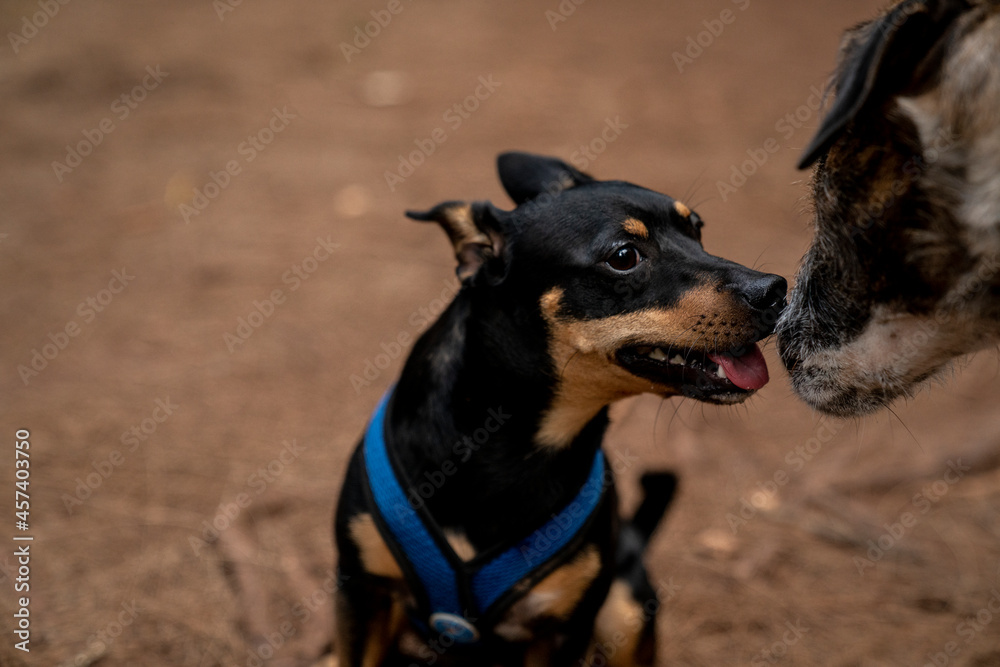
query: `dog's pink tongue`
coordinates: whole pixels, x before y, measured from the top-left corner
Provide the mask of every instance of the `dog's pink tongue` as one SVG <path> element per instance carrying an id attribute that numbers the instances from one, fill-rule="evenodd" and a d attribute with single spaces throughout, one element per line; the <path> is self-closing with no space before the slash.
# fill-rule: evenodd
<path id="1" fill-rule="evenodd" d="M 769 375 L 765 359 L 757 346 L 753 345 L 752 350 L 740 357 L 736 357 L 725 354 L 708 354 L 709 358 L 723 368 L 729 381 L 742 389 L 750 391 L 760 389 L 769 381 Z"/>

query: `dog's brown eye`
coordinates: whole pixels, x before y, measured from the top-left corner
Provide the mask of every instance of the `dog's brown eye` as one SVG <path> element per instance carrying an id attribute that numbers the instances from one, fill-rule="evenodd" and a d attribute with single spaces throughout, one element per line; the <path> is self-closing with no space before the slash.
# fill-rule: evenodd
<path id="1" fill-rule="evenodd" d="M 640 261 L 641 257 L 637 249 L 632 246 L 624 246 L 616 251 L 607 261 L 608 266 L 617 271 L 628 271 L 636 267 Z"/>

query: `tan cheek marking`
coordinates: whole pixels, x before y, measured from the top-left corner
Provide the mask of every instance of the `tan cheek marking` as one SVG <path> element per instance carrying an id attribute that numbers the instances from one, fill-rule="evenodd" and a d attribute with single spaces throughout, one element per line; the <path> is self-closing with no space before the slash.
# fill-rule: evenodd
<path id="1" fill-rule="evenodd" d="M 612 585 L 608 597 L 599 612 L 595 622 L 594 640 L 597 645 L 612 646 L 616 649 L 612 655 L 606 656 L 608 667 L 628 667 L 635 664 L 635 659 L 645 622 L 642 609 L 633 598 L 629 587 L 624 581 L 616 580 Z"/>
<path id="2" fill-rule="evenodd" d="M 554 341 L 553 355 L 557 370 L 560 374 L 555 397 L 551 406 L 543 418 L 536 439 L 540 446 L 557 448 L 567 446 L 587 423 L 605 406 L 615 401 L 646 392 L 652 392 L 670 396 L 670 389 L 633 375 L 608 359 L 606 355 L 595 353 L 578 353 L 570 346 Z"/>
<path id="3" fill-rule="evenodd" d="M 609 354 L 626 344 L 665 344 L 677 347 L 713 348 L 717 345 L 725 345 L 725 333 L 738 341 L 754 332 L 748 309 L 737 304 L 728 293 L 721 292 L 711 285 L 704 285 L 688 291 L 676 306 L 670 309 L 648 309 L 592 320 L 564 320 L 556 315 L 562 291 L 553 290 L 542 298 L 543 311 L 553 328 L 557 328 L 561 341 L 584 353 L 599 352 Z"/>
<path id="4" fill-rule="evenodd" d="M 604 406 L 615 400 L 651 390 L 654 384 L 634 376 L 610 361 L 609 356 L 591 351 L 581 352 L 577 346 L 580 336 L 569 328 L 573 325 L 559 319 L 557 315 L 564 292 L 561 288 L 555 288 L 541 298 L 541 308 L 550 328 L 550 353 L 559 379 L 553 404 L 543 418 L 536 440 L 541 445 L 547 447 L 562 447 L 569 443 L 583 427 Z"/>
<path id="5" fill-rule="evenodd" d="M 623 227 L 626 232 L 644 239 L 649 238 L 649 231 L 645 224 L 638 220 L 633 218 L 629 218 L 623 222 Z"/>
<path id="6" fill-rule="evenodd" d="M 675 308 L 638 311 L 595 320 L 573 320 L 561 318 L 558 313 L 563 294 L 562 288 L 555 288 L 543 296 L 540 303 L 550 331 L 550 352 L 559 380 L 553 405 L 544 417 L 536 440 L 543 446 L 561 447 L 569 444 L 576 435 L 604 406 L 621 399 L 646 392 L 667 396 L 677 395 L 677 388 L 657 384 L 633 375 L 616 364 L 612 357 L 620 347 L 638 344 L 659 344 L 682 348 L 713 349 L 717 346 L 724 348 L 745 340 L 753 331 L 746 307 L 742 308 L 727 294 L 707 285 L 690 290 Z"/>
<path id="7" fill-rule="evenodd" d="M 540 300 L 541 309 L 546 319 L 554 318 L 560 306 L 564 291 L 562 288 L 556 287 L 545 293 Z"/>
<path id="8" fill-rule="evenodd" d="M 686 218 L 690 217 L 692 212 L 686 205 L 679 201 L 675 201 L 674 206 L 675 210 L 682 216 Z"/>
<path id="9" fill-rule="evenodd" d="M 395 579 L 403 579 L 404 576 L 398 564 L 383 540 L 370 514 L 362 514 L 352 519 L 349 524 L 349 530 L 352 538 L 359 550 L 362 563 L 366 571 L 374 575 Z"/>

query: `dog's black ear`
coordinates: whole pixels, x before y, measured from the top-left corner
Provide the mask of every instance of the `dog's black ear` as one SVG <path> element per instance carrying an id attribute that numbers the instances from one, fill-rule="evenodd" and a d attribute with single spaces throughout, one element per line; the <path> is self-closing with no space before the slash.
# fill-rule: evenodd
<path id="1" fill-rule="evenodd" d="M 457 201 L 443 203 L 426 212 L 406 211 L 407 218 L 426 222 L 437 222 L 444 229 L 452 243 L 458 264 L 457 275 L 463 281 L 477 274 L 483 266 L 488 280 L 493 284 L 498 284 L 506 274 L 506 250 L 507 244 L 500 219 L 503 214 L 491 204 L 484 202 L 470 203 Z"/>
<path id="2" fill-rule="evenodd" d="M 520 205 L 535 198 L 544 193 L 553 195 L 585 183 L 595 182 L 593 178 L 558 159 L 521 152 L 507 152 L 498 156 L 497 166 L 500 179 L 506 191 L 516 204 Z"/>
<path id="3" fill-rule="evenodd" d="M 970 7 L 966 0 L 906 0 L 880 19 L 848 33 L 842 51 L 842 60 L 835 75 L 836 99 L 798 165 L 799 170 L 807 168 L 828 151 L 847 126 L 865 109 L 881 103 L 893 96 L 916 89 L 940 68 L 944 42 L 942 38 L 958 16 Z"/>

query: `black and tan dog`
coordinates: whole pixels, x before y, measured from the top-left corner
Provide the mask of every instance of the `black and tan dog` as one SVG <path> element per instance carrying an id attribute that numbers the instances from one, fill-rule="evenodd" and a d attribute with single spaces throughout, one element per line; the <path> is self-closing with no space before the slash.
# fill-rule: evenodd
<path id="1" fill-rule="evenodd" d="M 786 281 L 707 254 L 700 243 L 701 219 L 677 200 L 628 183 L 598 181 L 555 159 L 510 152 L 498 158 L 500 178 L 518 207 L 505 212 L 488 203 L 449 202 L 411 218 L 440 223 L 452 241 L 463 284 L 454 302 L 417 342 L 396 385 L 383 400 L 349 466 L 335 521 L 342 584 L 338 596 L 338 650 L 340 665 L 574 665 L 588 656 L 612 665 L 651 664 L 656 597 L 642 570 L 641 551 L 674 492 L 672 476 L 646 478 L 647 497 L 633 521 L 620 534 L 615 489 L 601 447 L 610 402 L 645 392 L 726 404 L 740 403 L 767 382 L 767 369 L 756 342 L 770 334 L 785 299 Z"/>
<path id="2" fill-rule="evenodd" d="M 797 392 L 814 407 L 836 415 L 851 416 L 875 411 L 900 396 L 908 395 L 958 356 L 996 344 L 1000 337 L 1000 3 L 996 0 L 904 0 L 889 8 L 881 17 L 850 30 L 844 38 L 834 81 L 836 99 L 800 166 L 816 163 L 812 189 L 816 221 L 816 238 L 804 260 L 787 309 L 778 328 L 779 348 Z"/>

